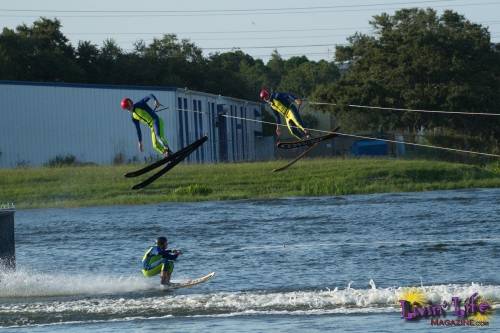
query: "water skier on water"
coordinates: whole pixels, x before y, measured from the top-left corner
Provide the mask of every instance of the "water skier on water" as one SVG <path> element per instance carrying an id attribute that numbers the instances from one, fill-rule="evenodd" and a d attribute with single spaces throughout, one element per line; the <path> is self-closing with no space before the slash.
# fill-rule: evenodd
<path id="1" fill-rule="evenodd" d="M 267 89 L 262 89 L 260 93 L 260 98 L 268 104 L 275 111 L 277 120 L 276 133 L 279 139 L 281 134 L 280 125 L 281 124 L 280 113 L 283 117 L 291 134 L 300 140 L 306 139 L 310 137 L 310 135 L 304 127 L 303 122 L 300 116 L 298 109 L 295 105 L 296 104 L 299 108 L 303 101 L 290 93 L 277 92 L 270 94 Z"/>
<path id="2" fill-rule="evenodd" d="M 149 277 L 160 274 L 162 285 L 168 285 L 174 268 L 174 262 L 181 253 L 179 250 L 167 250 L 168 242 L 166 237 L 161 236 L 157 238 L 156 245 L 149 248 L 146 252 L 142 260 L 143 269 L 142 270 L 144 276 Z"/>
<path id="3" fill-rule="evenodd" d="M 124 98 L 121 102 L 121 108 L 130 111 L 132 115 L 132 120 L 136 128 L 138 139 L 139 150 L 143 152 L 142 134 L 140 127 L 140 120 L 150 127 L 153 147 L 165 157 L 167 157 L 170 153 L 170 149 L 163 134 L 164 124 L 163 126 L 163 121 L 147 103 L 151 99 L 153 99 L 155 104 L 155 109 L 161 105 L 156 97 L 152 93 L 138 102 L 134 104 L 130 98 Z"/>

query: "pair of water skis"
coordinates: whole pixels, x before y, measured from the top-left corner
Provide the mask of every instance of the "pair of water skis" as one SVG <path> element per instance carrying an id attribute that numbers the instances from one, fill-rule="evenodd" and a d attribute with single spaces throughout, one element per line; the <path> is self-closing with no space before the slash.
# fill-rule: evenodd
<path id="1" fill-rule="evenodd" d="M 189 145 L 170 155 L 169 156 L 152 163 L 138 170 L 126 173 L 124 176 L 128 178 L 137 177 L 162 166 L 164 167 L 143 181 L 133 186 L 132 189 L 136 190 L 141 189 L 147 186 L 163 175 L 185 159 L 205 142 L 208 140 L 208 136 L 204 136 Z"/>
<path id="2" fill-rule="evenodd" d="M 273 170 L 273 172 L 279 172 L 285 170 L 305 156 L 322 142 L 326 140 L 332 139 L 338 135 L 337 131 L 341 128 L 337 127 L 330 133 L 326 135 L 318 137 L 297 141 L 291 142 L 281 142 L 277 144 L 277 147 L 281 149 L 292 149 L 304 147 L 308 148 L 301 153 L 295 158 L 291 161 L 285 165 L 279 168 Z"/>
<path id="3" fill-rule="evenodd" d="M 132 187 L 133 190 L 141 189 L 149 185 L 157 179 L 176 166 L 207 141 L 208 137 L 204 136 L 173 154 L 150 164 L 138 170 L 126 173 L 125 177 L 130 178 L 137 177 L 163 166 L 163 168 L 141 182 Z M 304 147 L 308 148 L 300 154 L 294 159 L 282 167 L 273 170 L 273 172 L 283 171 L 305 156 L 322 142 L 326 140 L 332 139 L 338 135 L 336 132 L 340 129 L 336 128 L 332 133 L 323 136 L 292 142 L 280 142 L 277 146 L 281 149 L 294 149 Z"/>

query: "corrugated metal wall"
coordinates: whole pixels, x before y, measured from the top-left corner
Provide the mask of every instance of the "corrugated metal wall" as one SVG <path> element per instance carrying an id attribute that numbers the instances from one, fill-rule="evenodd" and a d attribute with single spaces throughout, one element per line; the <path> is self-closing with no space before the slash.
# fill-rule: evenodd
<path id="1" fill-rule="evenodd" d="M 221 149 L 225 149 L 228 157 L 226 161 L 253 161 L 256 157 L 255 137 L 261 133 L 262 125 L 258 123 L 230 117 L 241 117 L 255 119 L 255 115 L 260 111 L 260 104 L 243 100 L 182 89 L 177 89 L 176 116 L 178 140 L 183 146 L 206 134 L 209 138 L 209 142 L 201 149 L 189 157 L 188 162 L 208 161 L 213 162 L 225 162 Z M 227 135 L 220 137 L 220 131 L 225 131 Z M 218 113 L 218 105 L 223 111 Z M 221 121 L 225 114 L 225 121 Z"/>
<path id="2" fill-rule="evenodd" d="M 141 125 L 145 151 L 142 155 L 138 150 L 135 129 L 128 113 L 120 109 L 119 102 L 125 95 L 136 101 L 152 92 L 168 109 L 157 114 L 164 120 L 166 137 L 172 149 L 176 150 L 188 144 L 203 135 L 209 135 L 209 141 L 199 150 L 190 156 L 188 162 L 214 162 L 221 161 L 217 122 L 217 104 L 229 105 L 233 108 L 232 115 L 245 116 L 245 109 L 248 117 L 254 119 L 254 112 L 249 110 L 258 109 L 260 104 L 235 99 L 182 89 L 153 87 L 140 87 L 27 83 L 0 81 L 0 99 L 2 103 L 0 111 L 0 167 L 14 167 L 20 165 L 36 166 L 45 164 L 57 156 L 74 155 L 79 161 L 110 165 L 119 154 L 123 154 L 126 160 L 141 160 L 157 156 L 151 145 L 150 132 L 147 126 Z M 255 160 L 255 132 L 261 132 L 261 126 L 257 123 L 243 121 L 242 125 L 229 118 L 227 122 L 227 148 L 231 155 L 230 161 Z"/>

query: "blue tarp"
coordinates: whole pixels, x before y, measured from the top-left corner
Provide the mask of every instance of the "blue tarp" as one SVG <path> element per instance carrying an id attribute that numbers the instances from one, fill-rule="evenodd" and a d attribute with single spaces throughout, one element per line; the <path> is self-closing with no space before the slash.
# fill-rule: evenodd
<path id="1" fill-rule="evenodd" d="M 386 142 L 370 140 L 361 140 L 354 142 L 351 148 L 351 153 L 356 156 L 366 155 L 373 156 L 379 156 L 388 154 L 388 145 Z"/>

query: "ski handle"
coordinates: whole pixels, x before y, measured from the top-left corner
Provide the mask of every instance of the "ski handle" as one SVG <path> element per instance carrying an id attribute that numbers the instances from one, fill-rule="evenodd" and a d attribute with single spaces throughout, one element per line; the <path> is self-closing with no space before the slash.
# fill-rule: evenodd
<path id="1" fill-rule="evenodd" d="M 157 112 L 159 112 L 165 110 L 169 108 L 168 106 L 163 108 L 159 109 L 160 106 L 164 106 L 158 101 L 158 98 L 157 100 L 155 96 L 155 107 L 154 111 Z M 154 97 L 153 94 L 152 96 Z"/>
<path id="2" fill-rule="evenodd" d="M 155 109 L 155 112 L 158 112 L 169 109 L 168 105 L 167 107 L 166 107 L 159 109 Z"/>
<path id="3" fill-rule="evenodd" d="M 304 104 L 305 99 L 298 97 L 300 98 L 295 99 L 297 100 L 297 99 L 301 101 L 301 103 L 299 104 L 295 103 L 295 100 L 294 102 L 297 106 L 297 112 L 300 112 L 300 108 L 301 109 L 303 104 Z"/>

